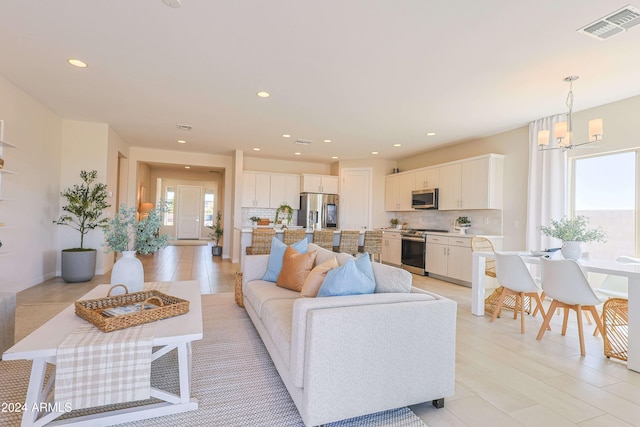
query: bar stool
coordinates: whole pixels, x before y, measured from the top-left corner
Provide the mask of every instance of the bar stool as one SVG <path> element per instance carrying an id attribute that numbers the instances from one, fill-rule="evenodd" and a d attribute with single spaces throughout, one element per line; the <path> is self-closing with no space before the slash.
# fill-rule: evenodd
<path id="1" fill-rule="evenodd" d="M 325 249 L 333 250 L 334 231 L 330 230 L 315 230 L 313 237 L 313 243 Z"/>
<path id="2" fill-rule="evenodd" d="M 288 228 L 284 230 L 283 241 L 286 245 L 290 245 L 299 241 L 306 237 L 306 233 L 304 229 L 290 229 Z"/>
<path id="3" fill-rule="evenodd" d="M 379 262 L 381 262 L 382 238 L 383 236 L 383 230 L 366 230 L 364 234 L 364 241 L 362 249 L 362 253 L 367 252 L 370 256 L 373 261 L 377 257 Z"/>
<path id="4" fill-rule="evenodd" d="M 258 228 L 253 230 L 252 235 L 252 241 L 251 246 L 246 247 L 246 254 L 249 255 L 270 254 L 272 240 L 275 236 L 275 229 L 271 228 L 266 228 L 262 229 Z"/>
<path id="5" fill-rule="evenodd" d="M 340 230 L 340 237 L 338 249 L 338 252 L 342 252 L 354 255 L 358 254 L 358 243 L 360 232 L 357 230 Z"/>

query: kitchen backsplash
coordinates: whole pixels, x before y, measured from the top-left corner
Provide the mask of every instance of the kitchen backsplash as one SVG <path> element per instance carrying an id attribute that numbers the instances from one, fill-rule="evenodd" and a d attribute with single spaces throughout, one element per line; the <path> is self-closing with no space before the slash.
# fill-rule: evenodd
<path id="1" fill-rule="evenodd" d="M 406 228 L 427 229 L 440 229 L 453 232 L 456 219 L 461 216 L 466 216 L 471 222 L 471 226 L 467 233 L 472 234 L 502 235 L 502 210 L 480 210 L 458 211 L 425 210 L 423 211 L 397 212 L 395 217 L 399 219 L 401 223 L 406 223 Z"/>
<path id="2" fill-rule="evenodd" d="M 266 208 L 242 208 L 241 215 L 242 227 L 251 227 L 251 222 L 250 218 L 254 216 L 261 218 L 267 218 L 271 221 L 275 220 L 276 209 Z M 292 225 L 297 225 L 298 210 L 294 210 L 292 218 Z"/>

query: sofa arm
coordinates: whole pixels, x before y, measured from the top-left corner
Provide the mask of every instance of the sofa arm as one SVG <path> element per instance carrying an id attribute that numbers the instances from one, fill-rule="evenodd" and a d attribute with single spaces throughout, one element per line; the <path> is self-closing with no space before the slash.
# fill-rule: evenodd
<path id="1" fill-rule="evenodd" d="M 253 280 L 261 280 L 264 276 L 267 270 L 268 266 L 269 255 L 262 254 L 264 255 L 246 255 L 243 261 L 243 280 L 242 278 L 243 290 L 246 283 Z"/>
<path id="2" fill-rule="evenodd" d="M 303 386 L 308 418 L 323 424 L 322 417 L 329 413 L 337 419 L 351 417 L 356 407 L 359 414 L 374 412 L 439 399 L 453 395 L 455 377 L 456 302 L 443 298 L 436 300 L 423 300 L 367 305 L 356 307 L 340 307 L 312 310 L 308 312 L 304 358 Z"/>

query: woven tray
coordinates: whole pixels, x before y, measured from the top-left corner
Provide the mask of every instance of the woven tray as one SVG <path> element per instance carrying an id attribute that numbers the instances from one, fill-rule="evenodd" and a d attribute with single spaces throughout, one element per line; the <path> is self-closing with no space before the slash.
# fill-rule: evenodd
<path id="1" fill-rule="evenodd" d="M 109 291 L 106 297 L 97 299 L 80 301 L 75 302 L 75 311 L 76 315 L 93 324 L 104 332 L 110 332 L 184 314 L 189 311 L 189 301 L 168 295 L 155 290 L 130 293 L 125 285 L 115 285 Z M 158 307 L 122 315 L 109 317 L 102 314 L 103 309 L 125 306 L 137 303 L 145 303 L 147 302 L 158 306 Z M 126 294 L 111 296 L 112 289 L 121 286 L 127 290 Z"/>

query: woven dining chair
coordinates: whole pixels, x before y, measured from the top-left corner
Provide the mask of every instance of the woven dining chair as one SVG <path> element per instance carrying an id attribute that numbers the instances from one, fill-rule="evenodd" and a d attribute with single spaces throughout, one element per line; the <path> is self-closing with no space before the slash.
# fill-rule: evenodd
<path id="1" fill-rule="evenodd" d="M 362 249 L 362 252 L 367 252 L 370 256 L 373 261 L 377 257 L 379 262 L 381 262 L 382 238 L 383 236 L 383 230 L 366 230 L 364 234 L 364 241 Z"/>
<path id="2" fill-rule="evenodd" d="M 251 246 L 246 247 L 246 254 L 249 255 L 270 254 L 272 240 L 275 236 L 275 229 L 271 228 L 266 228 L 262 229 L 258 228 L 253 230 L 252 235 L 252 239 Z"/>
<path id="3" fill-rule="evenodd" d="M 290 245 L 299 241 L 306 237 L 306 231 L 303 229 L 290 229 L 288 228 L 284 230 L 283 241 L 286 245 Z"/>
<path id="4" fill-rule="evenodd" d="M 333 250 L 334 231 L 330 230 L 315 230 L 313 237 L 313 243 L 325 249 Z"/>
<path id="5" fill-rule="evenodd" d="M 360 232 L 357 230 L 340 230 L 340 237 L 338 249 L 338 252 L 342 252 L 354 255 L 358 254 L 358 243 Z"/>

